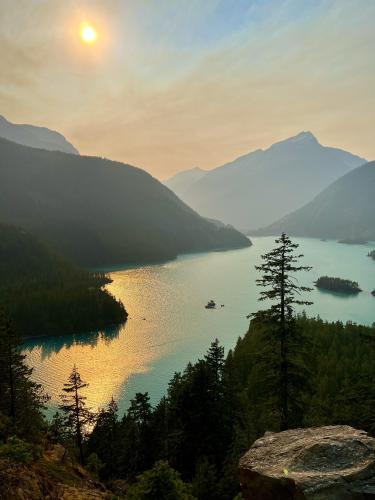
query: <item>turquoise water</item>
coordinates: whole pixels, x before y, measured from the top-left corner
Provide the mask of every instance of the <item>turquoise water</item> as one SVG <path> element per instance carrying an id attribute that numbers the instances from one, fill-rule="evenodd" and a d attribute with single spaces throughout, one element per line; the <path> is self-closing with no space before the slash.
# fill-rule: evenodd
<path id="1" fill-rule="evenodd" d="M 255 280 L 259 275 L 253 266 L 260 263 L 260 256 L 274 246 L 274 238 L 254 238 L 252 248 L 223 252 L 204 253 L 185 256 L 164 264 L 111 271 L 113 282 L 107 288 L 125 303 L 130 318 L 124 326 L 109 331 L 32 340 L 26 344 L 27 360 L 34 368 L 34 378 L 43 384 L 51 397 L 51 410 L 57 406 L 62 387 L 75 363 L 82 376 L 90 384 L 86 394 L 90 405 L 94 408 L 104 405 L 113 395 L 119 402 L 120 410 L 124 410 L 136 392 L 149 392 L 152 402 L 156 403 L 165 392 L 169 380 L 175 371 L 181 371 L 188 361 L 193 361 L 204 354 L 216 336 L 227 349 L 234 347 L 238 337 L 246 332 L 248 325 L 246 315 L 259 309 L 258 296 Z M 296 239 L 304 256 L 302 263 L 313 266 L 311 273 L 300 273 L 299 283 L 310 286 L 320 276 L 325 274 L 358 281 L 363 292 L 355 296 L 346 296 L 313 290 L 307 297 L 315 303 L 306 309 L 309 315 L 320 315 L 323 319 L 349 321 L 368 324 L 375 322 L 375 299 L 370 293 L 375 287 L 375 263 L 366 255 L 375 245 L 345 245 L 332 241 L 322 241 L 311 239 Z M 220 307 L 215 310 L 205 310 L 204 305 L 213 298 Z"/>

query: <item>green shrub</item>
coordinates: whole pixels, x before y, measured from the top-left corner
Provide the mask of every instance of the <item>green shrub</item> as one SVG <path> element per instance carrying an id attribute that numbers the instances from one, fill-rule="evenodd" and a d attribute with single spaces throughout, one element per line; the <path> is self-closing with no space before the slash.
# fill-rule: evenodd
<path id="1" fill-rule="evenodd" d="M 11 432 L 10 432 L 12 428 L 12 424 L 11 419 L 7 416 L 0 412 L 0 442 L 5 441 Z"/>
<path id="2" fill-rule="evenodd" d="M 145 472 L 138 477 L 136 483 L 129 488 L 126 496 L 126 500 L 195 500 L 191 492 L 191 486 L 183 482 L 178 472 L 173 469 L 164 461 L 158 461 L 152 469 Z"/>
<path id="3" fill-rule="evenodd" d="M 15 436 L 13 436 L 8 439 L 6 443 L 0 445 L 0 458 L 6 458 L 18 462 L 28 464 L 37 458 L 40 454 L 40 450 L 36 447 L 29 443 Z"/>
<path id="4" fill-rule="evenodd" d="M 101 470 L 105 467 L 105 465 L 100 459 L 96 453 L 91 453 L 88 457 L 86 463 L 86 468 L 95 474 L 99 474 Z"/>

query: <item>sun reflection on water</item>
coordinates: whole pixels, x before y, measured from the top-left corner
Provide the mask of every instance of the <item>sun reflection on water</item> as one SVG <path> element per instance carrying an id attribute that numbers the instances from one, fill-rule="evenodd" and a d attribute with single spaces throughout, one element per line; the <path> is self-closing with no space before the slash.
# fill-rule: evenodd
<path id="1" fill-rule="evenodd" d="M 212 341 L 217 337 L 227 349 L 234 347 L 237 338 L 245 333 L 248 327 L 247 314 L 259 307 L 255 280 L 258 276 L 254 266 L 260 262 L 260 255 L 272 247 L 274 238 L 259 238 L 252 248 L 221 253 L 200 254 L 182 257 L 169 263 L 132 269 L 111 270 L 113 281 L 108 287 L 109 291 L 125 304 L 130 317 L 124 326 L 109 331 L 32 340 L 26 343 L 27 360 L 34 369 L 33 379 L 43 384 L 51 398 L 52 412 L 60 402 L 59 395 L 75 363 L 83 379 L 90 384 L 86 391 L 88 404 L 95 409 L 106 404 L 112 396 L 118 400 L 120 412 L 124 411 L 136 392 L 149 392 L 153 405 L 162 397 L 174 372 L 183 370 L 187 363 L 203 356 Z M 371 260 L 364 257 L 363 247 L 347 247 L 334 242 L 322 242 L 315 240 L 299 240 L 307 263 L 314 267 L 312 273 L 301 276 L 301 283 L 308 286 L 329 266 L 330 273 L 346 276 L 347 267 L 355 270 L 355 277 L 365 290 L 373 290 L 373 265 Z M 349 301 L 331 294 L 321 294 L 314 288 L 311 298 L 314 303 L 308 313 L 333 321 L 338 318 L 371 324 L 374 319 L 373 297 L 368 291 Z M 226 307 L 208 312 L 204 306 L 211 297 Z"/>
<path id="2" fill-rule="evenodd" d="M 134 269 L 116 273 L 116 281 L 108 286 L 111 293 L 123 300 L 129 313 L 129 320 L 119 328 L 106 331 L 31 340 L 27 344 L 27 361 L 34 369 L 33 378 L 38 382 L 42 383 L 51 398 L 50 404 L 55 407 L 59 404 L 63 385 L 75 363 L 83 379 L 90 383 L 85 392 L 89 404 L 95 409 L 104 405 L 112 396 L 116 399 L 120 398 L 129 379 L 136 374 L 146 373 L 150 370 L 152 363 L 165 353 L 172 339 L 166 340 L 161 332 L 155 328 L 155 321 L 158 315 L 150 303 L 155 293 L 156 280 L 152 276 L 155 272 L 154 267 Z"/>

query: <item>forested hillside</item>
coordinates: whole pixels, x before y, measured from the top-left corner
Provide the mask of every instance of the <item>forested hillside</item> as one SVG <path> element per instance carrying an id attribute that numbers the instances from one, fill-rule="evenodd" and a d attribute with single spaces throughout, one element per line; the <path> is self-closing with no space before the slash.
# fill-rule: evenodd
<path id="1" fill-rule="evenodd" d="M 309 266 L 299 265 L 300 254 L 294 251 L 299 247 L 284 234 L 276 242 L 278 246 L 262 256 L 262 264 L 256 268 L 263 273 L 257 282 L 261 289 L 261 297 L 271 300 L 269 307 L 252 314 L 248 332 L 226 356 L 218 340 L 214 341 L 204 357 L 193 363 L 189 363 L 182 372 L 173 374 L 166 394 L 154 408 L 147 393 L 136 393 L 123 417 L 118 414 L 116 401 L 111 399 L 105 407 L 96 412 L 87 404 L 84 391 L 90 381 L 82 379 L 78 367 L 74 365 L 68 379 L 62 388 L 59 409 L 49 424 L 44 421 L 41 412 L 45 398 L 41 387 L 30 380 L 32 369 L 26 367 L 20 349 L 20 341 L 7 315 L 0 315 L 0 422 L 6 422 L 4 430 L 0 430 L 0 474 L 3 461 L 29 463 L 35 473 L 40 470 L 42 450 L 54 443 L 63 446 L 67 454 L 97 475 L 114 494 L 126 499 L 148 500 L 152 490 L 155 498 L 234 500 L 240 489 L 237 473 L 238 459 L 253 442 L 267 431 L 278 431 L 291 428 L 338 424 L 346 424 L 371 432 L 375 430 L 374 389 L 375 323 L 372 327 L 340 322 L 330 323 L 294 313 L 295 304 L 310 306 L 308 298 L 310 288 L 297 284 L 296 273 L 310 270 Z M 61 462 L 55 469 L 55 474 L 67 473 Z"/>
<path id="2" fill-rule="evenodd" d="M 99 158 L 80 156 L 28 148 L 0 138 L 0 221 L 29 229 L 64 255 L 84 265 L 102 265 L 157 261 L 176 257 L 179 253 L 245 247 L 250 245 L 248 238 L 230 227 L 219 227 L 201 217 L 182 202 L 168 189 L 144 171 L 135 167 Z"/>
<path id="3" fill-rule="evenodd" d="M 91 273 L 72 264 L 22 229 L 0 224 L 0 305 L 5 309 L 18 333 L 26 337 L 93 330 L 125 321 L 127 314 L 123 305 L 102 288 L 108 279 L 104 273 Z"/>
<path id="4" fill-rule="evenodd" d="M 173 376 L 167 393 L 157 406 L 152 407 L 147 393 L 136 394 L 127 413 L 123 417 L 117 414 L 116 402 L 112 401 L 98 414 L 95 427 L 83 447 L 85 462 L 98 464 L 101 479 L 106 482 L 118 477 L 133 485 L 136 491 L 143 491 L 140 485 L 160 484 L 161 478 L 165 479 L 164 489 L 173 478 L 170 466 L 177 471 L 185 482 L 190 484 L 190 498 L 232 500 L 240 490 L 237 474 L 238 458 L 266 431 L 280 431 L 278 361 L 277 344 L 270 341 L 269 333 L 260 321 L 252 321 L 248 332 L 226 356 L 218 341 L 214 342 L 204 357 Z M 330 323 L 300 315 L 296 324 L 298 350 L 294 354 L 294 362 L 298 363 L 298 373 L 291 373 L 294 407 L 290 428 L 340 424 L 346 424 L 372 432 L 375 428 L 375 413 L 372 402 L 375 371 L 372 360 L 375 353 L 375 328 L 350 324 Z M 58 438 L 65 446 L 74 446 L 74 435 L 68 439 L 61 415 L 52 424 Z M 304 373 L 304 382 L 299 384 L 300 374 Z M 146 472 L 143 477 L 137 482 L 137 475 Z"/>
<path id="5" fill-rule="evenodd" d="M 280 234 L 283 230 L 291 235 L 298 236 L 341 239 L 354 241 L 358 240 L 368 241 L 375 240 L 375 222 L 374 211 L 375 189 L 375 162 L 373 161 L 355 169 L 339 179 L 328 187 L 312 201 L 305 206 L 265 228 L 255 232 L 253 234 L 268 235 Z"/>

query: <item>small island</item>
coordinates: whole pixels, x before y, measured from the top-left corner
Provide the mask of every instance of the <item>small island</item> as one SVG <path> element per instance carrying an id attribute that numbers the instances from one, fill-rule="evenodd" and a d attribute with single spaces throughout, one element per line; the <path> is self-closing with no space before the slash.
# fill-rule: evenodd
<path id="1" fill-rule="evenodd" d="M 375 288 L 371 293 L 375 298 Z"/>
<path id="2" fill-rule="evenodd" d="M 341 244 L 356 245 L 365 245 L 369 243 L 365 240 L 360 238 L 347 238 L 345 239 L 340 240 L 337 242 Z"/>
<path id="3" fill-rule="evenodd" d="M 373 250 L 368 253 L 368 256 L 374 260 L 375 260 L 375 249 Z"/>
<path id="4" fill-rule="evenodd" d="M 315 283 L 316 287 L 319 289 L 343 293 L 352 294 L 356 294 L 362 291 L 357 282 L 345 279 L 335 277 L 321 276 Z"/>
<path id="5" fill-rule="evenodd" d="M 211 299 L 205 306 L 206 309 L 214 309 L 216 308 L 216 304 L 214 300 Z"/>

